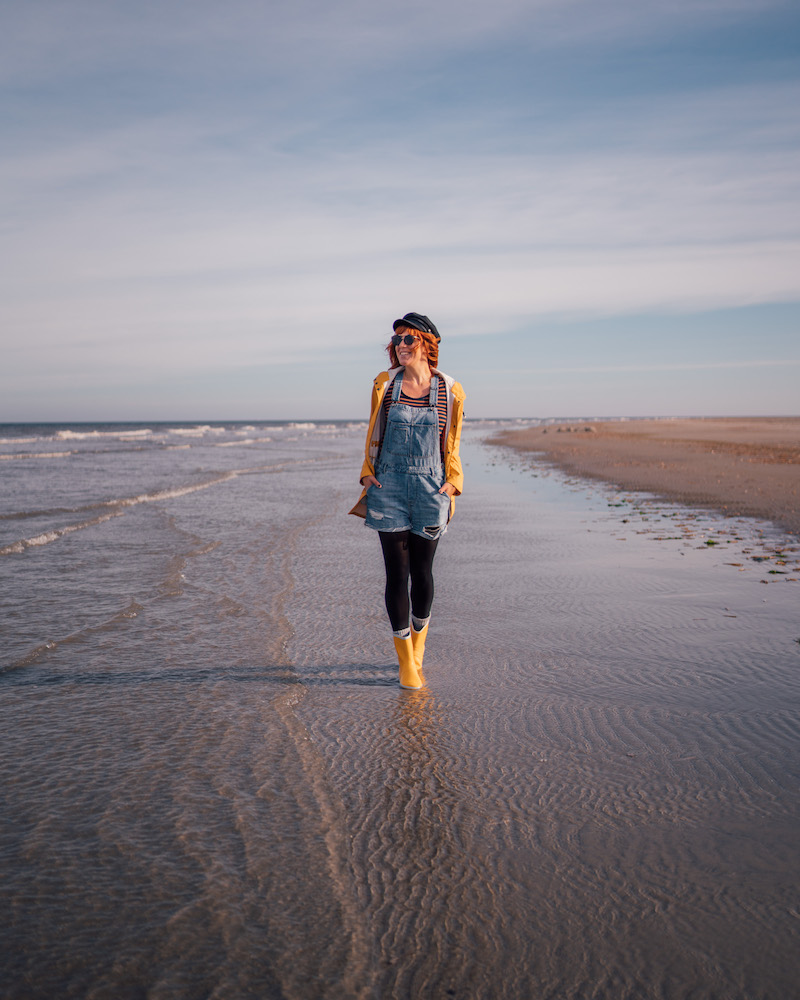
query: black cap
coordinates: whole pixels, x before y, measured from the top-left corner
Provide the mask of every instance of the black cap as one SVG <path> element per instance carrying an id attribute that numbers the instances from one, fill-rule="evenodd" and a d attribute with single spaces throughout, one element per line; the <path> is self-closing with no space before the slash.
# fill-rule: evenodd
<path id="1" fill-rule="evenodd" d="M 395 320 L 393 324 L 393 329 L 395 330 L 401 326 L 432 334 L 439 343 L 441 338 L 437 329 L 433 323 L 427 316 L 414 312 L 409 312 L 400 319 Z"/>

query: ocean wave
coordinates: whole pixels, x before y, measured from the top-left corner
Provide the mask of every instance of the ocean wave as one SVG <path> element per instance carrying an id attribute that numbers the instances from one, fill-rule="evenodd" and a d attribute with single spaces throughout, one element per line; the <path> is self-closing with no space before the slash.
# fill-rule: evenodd
<path id="1" fill-rule="evenodd" d="M 199 483 L 167 488 L 126 498 L 120 498 L 96 503 L 74 511 L 106 508 L 108 512 L 86 521 L 49 530 L 28 538 L 18 540 L 0 549 L 0 556 L 19 554 L 31 548 L 38 548 L 54 542 L 71 533 L 95 526 L 123 514 L 125 509 L 146 503 L 151 503 L 178 498 L 213 486 L 237 477 L 240 473 L 235 470 Z"/>
<path id="2" fill-rule="evenodd" d="M 0 549 L 0 556 L 19 554 L 30 548 L 42 547 L 74 532 L 98 525 L 115 517 L 122 515 L 122 511 L 116 510 L 99 516 L 90 520 L 44 532 L 38 535 L 12 543 Z"/>
<path id="3" fill-rule="evenodd" d="M 261 437 L 257 438 L 243 438 L 231 441 L 219 442 L 214 442 L 214 447 L 223 447 L 225 448 L 264 443 L 268 443 L 274 440 L 272 437 Z"/>
<path id="4" fill-rule="evenodd" d="M 50 458 L 61 458 L 68 457 L 76 453 L 71 450 L 56 452 L 42 452 L 40 453 L 32 452 L 0 455 L 0 461 L 19 460 Z"/>
<path id="5" fill-rule="evenodd" d="M 169 487 L 128 497 L 99 501 L 76 508 L 65 508 L 52 511 L 32 511 L 0 515 L 0 521 L 35 516 L 49 516 L 60 513 L 83 513 L 93 510 L 108 511 L 90 520 L 49 530 L 28 538 L 18 540 L 0 549 L 0 557 L 16 554 L 52 543 L 73 532 L 94 526 L 124 513 L 126 509 L 147 503 L 154 503 L 183 497 L 252 473 L 279 472 L 289 466 L 301 466 L 314 463 L 319 459 L 298 459 L 289 462 L 231 470 L 194 483 Z"/>
<path id="6" fill-rule="evenodd" d="M 25 667 L 37 662 L 46 654 L 55 650 L 60 646 L 82 641 L 91 635 L 109 630 L 120 624 L 137 617 L 144 609 L 142 605 L 131 599 L 126 607 L 121 609 L 109 618 L 99 624 L 86 627 L 57 640 L 48 640 L 38 645 L 22 658 L 4 669 L 0 669 L 0 674 L 5 674 L 13 670 Z"/>
<path id="7" fill-rule="evenodd" d="M 237 471 L 231 471 L 198 483 L 178 486 L 141 494 L 128 498 L 107 501 L 108 505 L 123 507 L 131 507 L 139 504 L 156 502 L 181 497 L 217 485 L 235 478 L 241 473 Z"/>
<path id="8" fill-rule="evenodd" d="M 153 437 L 154 431 L 149 428 L 127 430 L 121 429 L 110 431 L 93 430 L 89 431 L 76 431 L 68 429 L 56 431 L 54 436 L 55 440 L 74 441 L 106 439 L 116 439 L 120 440 L 143 439 Z"/>
<path id="9" fill-rule="evenodd" d="M 208 434 L 220 434 L 225 433 L 225 427 L 213 427 L 210 425 L 198 425 L 191 427 L 182 427 L 170 428 L 165 432 L 171 435 L 190 437 L 202 437 Z"/>

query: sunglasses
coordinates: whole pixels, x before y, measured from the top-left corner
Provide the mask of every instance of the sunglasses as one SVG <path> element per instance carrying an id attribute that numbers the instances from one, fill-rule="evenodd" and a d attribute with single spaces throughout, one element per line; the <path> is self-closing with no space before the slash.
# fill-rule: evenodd
<path id="1" fill-rule="evenodd" d="M 408 334 L 404 336 L 396 334 L 391 337 L 391 342 L 394 347 L 398 347 L 402 342 L 407 346 L 411 346 L 416 343 L 419 339 L 418 337 Z"/>

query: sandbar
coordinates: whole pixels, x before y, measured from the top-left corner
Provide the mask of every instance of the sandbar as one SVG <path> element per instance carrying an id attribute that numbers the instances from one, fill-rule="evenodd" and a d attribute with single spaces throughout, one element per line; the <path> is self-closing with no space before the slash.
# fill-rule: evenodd
<path id="1" fill-rule="evenodd" d="M 691 506 L 707 507 L 731 515 L 768 519 L 791 534 L 800 534 L 800 417 L 729 418 L 668 418 L 561 423 L 498 433 L 490 442 L 541 455 L 547 462 L 578 476 L 603 480 L 626 490 L 642 490 Z"/>

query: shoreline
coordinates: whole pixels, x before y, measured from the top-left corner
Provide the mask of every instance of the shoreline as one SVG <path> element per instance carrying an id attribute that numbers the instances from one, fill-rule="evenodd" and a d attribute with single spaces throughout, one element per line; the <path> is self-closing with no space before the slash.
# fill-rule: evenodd
<path id="1" fill-rule="evenodd" d="M 624 489 L 646 491 L 689 506 L 710 508 L 731 516 L 746 516 L 769 520 L 792 535 L 800 535 L 800 417 L 766 417 L 758 418 L 673 418 L 575 422 L 499 432 L 486 440 L 491 444 L 509 447 L 524 453 L 535 453 L 558 468 L 586 478 L 602 480 Z"/>

